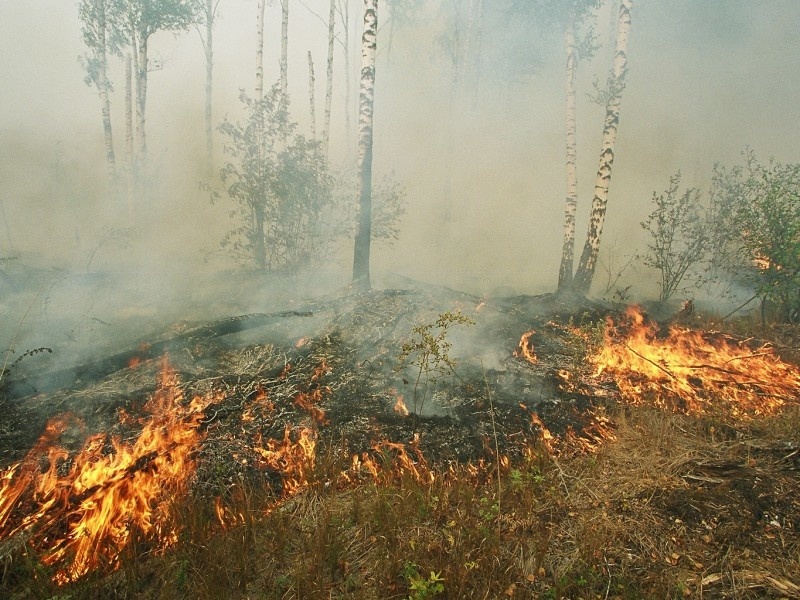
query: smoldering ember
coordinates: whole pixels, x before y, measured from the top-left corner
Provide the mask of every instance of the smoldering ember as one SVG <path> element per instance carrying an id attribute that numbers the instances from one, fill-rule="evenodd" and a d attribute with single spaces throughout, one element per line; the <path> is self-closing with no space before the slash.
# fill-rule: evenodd
<path id="1" fill-rule="evenodd" d="M 78 0 L 57 5 L 38 1 L 0 4 L 0 21 L 14 26 L 0 40 L 0 221 L 0 348 L 0 596 L 4 598 L 800 598 L 800 140 L 791 124 L 800 122 L 800 80 L 787 75 L 800 59 L 796 2 L 637 3 L 633 1 L 325 0 L 235 3 L 218 0 Z"/>

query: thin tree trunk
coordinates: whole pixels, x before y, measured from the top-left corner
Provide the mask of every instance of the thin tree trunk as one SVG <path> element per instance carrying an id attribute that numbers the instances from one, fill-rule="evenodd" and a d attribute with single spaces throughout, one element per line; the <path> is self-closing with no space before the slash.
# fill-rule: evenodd
<path id="1" fill-rule="evenodd" d="M 253 241 L 254 259 L 256 266 L 261 270 L 267 269 L 266 258 L 265 235 L 264 229 L 265 225 L 265 215 L 262 207 L 256 206 L 253 211 L 254 219 Z"/>
<path id="2" fill-rule="evenodd" d="M 289 0 L 281 0 L 282 12 L 281 35 L 280 79 L 281 94 L 284 102 L 288 105 L 288 33 L 289 11 Z"/>
<path id="3" fill-rule="evenodd" d="M 371 234 L 371 186 L 373 147 L 373 117 L 377 22 L 377 0 L 364 0 L 365 8 L 362 42 L 362 56 L 361 83 L 359 101 L 358 185 L 359 191 L 359 205 L 357 229 L 355 240 L 353 274 L 353 285 L 358 290 L 370 290 L 370 276 L 369 269 Z"/>
<path id="4" fill-rule="evenodd" d="M 258 0 L 257 23 L 256 63 L 255 99 L 259 100 L 263 98 L 263 55 L 264 33 L 264 15 L 266 0 Z"/>
<path id="5" fill-rule="evenodd" d="M 316 128 L 315 105 L 315 80 L 313 60 L 311 51 L 309 49 L 308 54 L 309 84 L 309 96 L 310 110 L 311 132 L 311 136 L 312 140 L 316 140 Z"/>
<path id="6" fill-rule="evenodd" d="M 127 196 L 128 210 L 132 212 L 134 195 L 134 135 L 133 112 L 133 87 L 132 82 L 133 76 L 132 57 L 129 52 L 126 57 L 125 65 L 126 69 L 125 74 L 125 111 L 126 141 L 125 145 L 126 151 L 126 192 Z"/>
<path id="7" fill-rule="evenodd" d="M 576 99 L 575 80 L 577 67 L 576 62 L 575 19 L 570 17 L 567 21 L 565 32 L 565 42 L 567 58 L 566 65 L 566 191 L 564 226 L 564 237 L 558 283 L 558 290 L 563 291 L 571 287 L 573 278 L 575 235 L 575 220 L 577 204 L 577 176 Z"/>
<path id="8" fill-rule="evenodd" d="M 627 46 L 631 23 L 631 11 L 634 0 L 621 0 L 618 19 L 616 49 L 607 103 L 600 162 L 597 175 L 587 236 L 574 281 L 574 287 L 579 293 L 588 294 L 593 278 L 598 256 L 605 216 L 614 157 L 614 150 L 616 141 L 622 92 L 624 87 L 627 64 Z"/>
<path id="9" fill-rule="evenodd" d="M 335 28 L 335 16 L 336 0 L 330 0 L 330 6 L 328 28 L 328 49 L 327 60 L 326 83 L 326 92 L 322 138 L 322 146 L 323 154 L 327 161 L 330 135 L 330 127 L 333 85 L 333 72 L 334 50 Z"/>
<path id="10" fill-rule="evenodd" d="M 138 57 L 136 75 L 136 112 L 138 139 L 137 160 L 140 169 L 146 159 L 147 149 L 145 123 L 146 119 L 145 117 L 147 90 L 148 66 L 148 36 L 146 32 L 139 32 L 138 37 Z"/>
<path id="11" fill-rule="evenodd" d="M 205 100 L 206 153 L 207 167 L 207 173 L 210 174 L 212 170 L 213 160 L 213 146 L 212 101 L 213 79 L 213 37 L 214 11 L 213 0 L 206 0 L 206 30 L 205 47 L 206 69 Z"/>
<path id="12" fill-rule="evenodd" d="M 105 0 L 99 0 L 97 3 L 99 20 L 98 24 L 99 46 L 97 50 L 98 65 L 97 80 L 97 86 L 101 102 L 102 119 L 103 123 L 107 165 L 109 180 L 113 183 L 116 177 L 116 164 L 113 140 L 109 92 L 110 86 L 107 74 L 107 42 Z"/>
<path id="13" fill-rule="evenodd" d="M 351 108 L 350 104 L 351 84 L 351 73 L 349 35 L 350 28 L 349 5 L 349 0 L 339 0 L 339 6 L 344 34 L 344 40 L 345 78 L 345 133 L 347 153 L 348 158 L 351 145 Z"/>

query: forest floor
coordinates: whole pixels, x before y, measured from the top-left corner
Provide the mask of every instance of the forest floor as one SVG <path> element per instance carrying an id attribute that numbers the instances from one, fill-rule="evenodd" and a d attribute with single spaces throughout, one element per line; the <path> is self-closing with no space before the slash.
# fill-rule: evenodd
<path id="1" fill-rule="evenodd" d="M 792 387 L 800 357 L 798 328 L 759 325 L 748 319 L 723 323 L 692 314 L 672 326 L 747 345 L 747 358 L 773 354 L 789 375 L 788 392 L 775 392 L 760 375 L 742 384 L 731 365 L 714 368 L 713 385 L 735 389 L 732 400 L 698 377 L 689 380 L 707 403 L 699 412 L 680 394 L 666 401 L 650 389 L 632 400 L 618 378 L 600 375 L 592 359 L 608 341 L 607 318 L 622 321 L 621 307 L 556 295 L 479 298 L 434 286 L 342 294 L 282 306 L 293 311 L 257 316 L 211 322 L 176 321 L 132 345 L 125 369 L 93 359 L 92 367 L 44 392 L 42 373 L 13 371 L 4 381 L 0 455 L 4 469 L 0 494 L 0 596 L 18 598 L 800 598 L 800 387 Z M 113 472 L 119 457 L 138 448 L 149 431 L 181 430 L 163 447 L 147 449 Z M 89 534 L 86 519 L 113 491 L 123 515 L 103 513 L 104 531 Z M 77 475 L 103 464 L 110 469 L 107 480 L 77 485 Z M 159 491 L 141 501 L 128 502 L 151 479 Z M 167 482 L 167 471 L 184 449 L 186 461 Z M 764 405 L 736 404 L 745 390 Z M 664 372 L 669 387 L 670 365 L 649 361 Z M 449 321 L 445 315 L 469 317 L 473 324 Z M 658 339 L 666 338 L 670 323 L 660 323 Z"/>

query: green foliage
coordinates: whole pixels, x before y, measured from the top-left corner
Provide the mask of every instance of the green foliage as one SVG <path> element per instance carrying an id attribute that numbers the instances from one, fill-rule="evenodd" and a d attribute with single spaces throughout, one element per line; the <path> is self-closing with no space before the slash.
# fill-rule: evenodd
<path id="1" fill-rule="evenodd" d="M 727 168 L 720 166 L 715 167 L 711 193 L 713 220 L 715 226 L 714 249 L 715 264 L 734 277 L 736 281 L 751 286 L 762 300 L 762 306 L 774 306 L 773 318 L 782 321 L 797 321 L 800 310 L 800 164 L 782 164 L 771 160 L 766 164 L 759 163 L 752 151 L 745 151 L 745 164 Z"/>
<path id="2" fill-rule="evenodd" d="M 248 114 L 245 123 L 234 123 L 226 119 L 218 128 L 227 138 L 224 150 L 231 158 L 219 172 L 227 195 L 236 205 L 229 215 L 239 224 L 222 240 L 222 246 L 238 259 L 253 260 L 258 268 L 279 271 L 295 272 L 320 260 L 331 237 L 322 230 L 323 214 L 333 206 L 333 182 L 318 144 L 295 133 L 296 123 L 290 121 L 286 103 L 275 85 L 263 99 L 248 98 L 243 91 L 240 97 Z M 219 193 L 213 193 L 212 201 L 219 198 Z"/>
<path id="3" fill-rule="evenodd" d="M 432 571 L 427 578 L 419 574 L 419 567 L 413 563 L 407 562 L 403 568 L 403 575 L 408 583 L 409 589 L 412 593 L 408 596 L 408 600 L 423 600 L 434 597 L 445 592 L 444 580 L 439 573 Z"/>
<path id="4" fill-rule="evenodd" d="M 679 291 L 689 275 L 691 269 L 700 263 L 706 256 L 710 243 L 709 225 L 701 205 L 699 189 L 689 188 L 679 195 L 681 176 L 680 171 L 671 177 L 667 189 L 661 195 L 654 192 L 652 200 L 654 209 L 640 225 L 650 236 L 646 253 L 640 257 L 644 264 L 660 271 L 660 301 L 666 301 Z"/>
<path id="5" fill-rule="evenodd" d="M 454 325 L 474 325 L 473 320 L 456 312 L 446 311 L 438 316 L 435 322 L 417 325 L 412 328 L 412 339 L 402 345 L 398 370 L 408 366 L 416 367 L 416 375 L 413 398 L 415 414 L 423 408 L 429 383 L 435 385 L 442 377 L 455 375 L 456 360 L 449 355 L 453 344 L 448 340 L 449 328 Z M 421 384 L 423 388 L 422 394 L 419 390 Z"/>
<path id="6" fill-rule="evenodd" d="M 400 221 L 406 210 L 406 196 L 404 188 L 399 184 L 392 174 L 383 177 L 380 181 L 374 181 L 372 187 L 371 222 L 371 238 L 373 242 L 383 241 L 389 244 L 399 238 L 399 230 Z M 339 199 L 336 206 L 338 210 L 338 223 L 335 227 L 335 236 L 351 238 L 355 235 L 354 229 L 357 221 L 356 204 L 353 200 L 357 195 L 356 183 L 358 178 L 353 171 L 347 171 L 338 178 L 337 187 Z"/>

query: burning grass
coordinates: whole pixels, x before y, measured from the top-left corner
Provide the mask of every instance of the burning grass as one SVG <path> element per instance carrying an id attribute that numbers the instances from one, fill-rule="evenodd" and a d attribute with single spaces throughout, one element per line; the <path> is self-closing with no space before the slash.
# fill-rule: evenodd
<path id="1" fill-rule="evenodd" d="M 709 369 L 717 386 L 737 364 L 764 358 L 781 377 L 781 403 L 753 405 L 739 402 L 773 402 L 778 394 L 762 375 L 731 381 L 734 392 L 689 380 L 689 388 L 674 387 L 681 366 L 710 363 L 717 351 L 680 359 L 647 353 L 633 341 L 638 337 L 658 349 L 674 336 L 634 321 L 610 327 L 599 350 L 597 328 L 591 321 L 583 329 L 544 321 L 523 341 L 508 370 L 453 384 L 474 420 L 434 417 L 414 420 L 395 407 L 403 403 L 399 385 L 353 365 L 362 357 L 332 334 L 305 340 L 288 354 L 261 345 L 227 355 L 229 375 L 201 377 L 181 385 L 174 371 L 165 370 L 157 390 L 140 410 L 123 413 L 127 436 L 92 436 L 78 452 L 61 446 L 60 437 L 80 429 L 76 421 L 52 421 L 37 445 L 0 480 L 0 565 L 0 593 L 19 598 L 381 598 L 747 598 L 800 596 L 800 476 L 800 413 L 789 375 L 794 368 L 760 347 L 732 344 L 749 355 Z M 522 386 L 511 405 L 496 381 L 526 380 L 542 374 L 563 399 L 555 408 L 531 402 Z M 619 365 L 599 371 L 587 361 L 610 347 L 644 361 L 653 373 Z M 447 450 L 470 426 L 479 456 L 455 461 Z M 110 505 L 101 530 L 81 528 L 86 516 Z M 106 478 L 86 487 L 80 473 L 103 466 Z M 156 452 L 149 443 L 150 431 L 174 434 Z M 639 394 L 651 401 L 637 403 L 624 378 L 649 387 Z M 700 333 L 696 340 L 731 343 L 734 338 Z M 558 406 L 573 420 L 555 427 Z M 159 478 L 154 492 L 145 484 L 151 476 Z M 490 440 L 495 419 L 500 440 Z M 369 370 L 382 359 L 376 348 Z"/>

